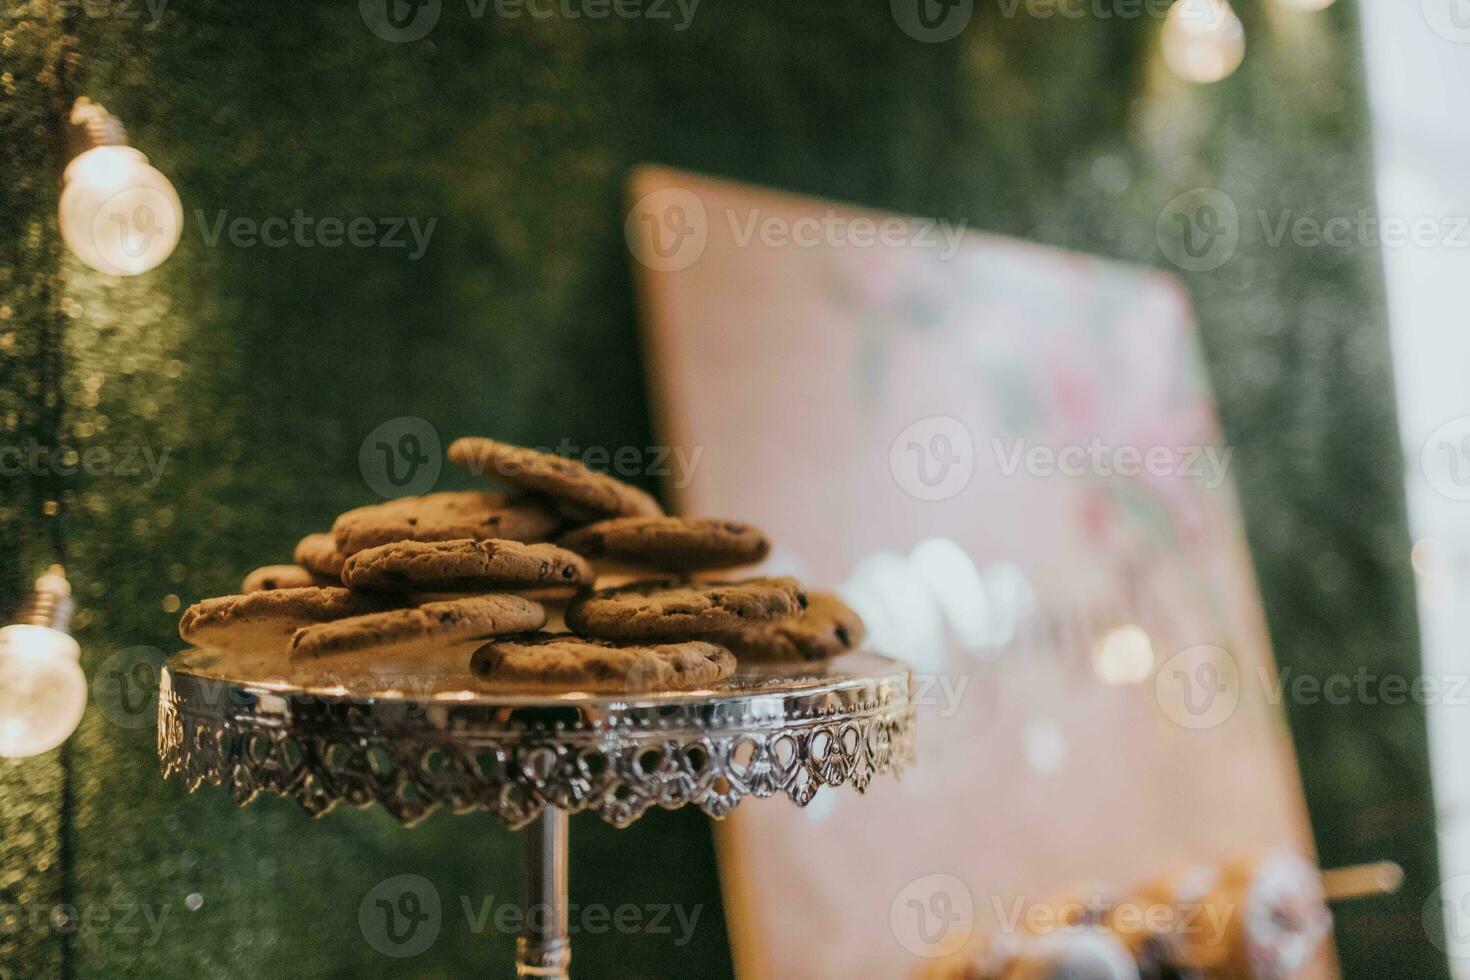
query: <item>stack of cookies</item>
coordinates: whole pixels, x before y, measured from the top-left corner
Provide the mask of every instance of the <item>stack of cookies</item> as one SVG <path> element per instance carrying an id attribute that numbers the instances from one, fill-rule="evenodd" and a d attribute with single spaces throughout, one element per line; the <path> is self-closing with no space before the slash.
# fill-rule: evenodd
<path id="1" fill-rule="evenodd" d="M 449 460 L 513 491 L 440 492 L 357 508 L 338 517 L 329 533 L 308 534 L 295 548 L 295 564 L 263 567 L 247 575 L 240 595 L 205 600 L 186 609 L 179 623 L 182 638 L 196 645 L 258 653 L 282 652 L 296 662 L 353 655 L 383 658 L 419 653 L 467 657 L 473 672 L 488 683 L 585 691 L 674 690 L 706 687 L 731 675 L 739 659 L 774 661 L 818 661 L 856 647 L 864 635 L 862 621 L 832 594 L 807 592 L 792 578 L 725 579 L 724 570 L 763 561 L 771 546 L 760 529 L 734 520 L 668 517 L 647 493 L 569 459 L 483 438 L 464 438 L 450 444 Z"/>

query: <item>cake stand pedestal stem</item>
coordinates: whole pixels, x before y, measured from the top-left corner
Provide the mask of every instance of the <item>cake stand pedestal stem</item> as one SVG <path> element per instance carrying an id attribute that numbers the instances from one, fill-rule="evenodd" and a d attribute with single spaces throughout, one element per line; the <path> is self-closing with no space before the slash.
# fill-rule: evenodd
<path id="1" fill-rule="evenodd" d="M 548 807 L 524 829 L 524 883 L 523 928 L 517 942 L 517 977 L 546 979 L 561 980 L 567 978 L 571 955 L 568 927 L 568 813 L 560 808 Z"/>

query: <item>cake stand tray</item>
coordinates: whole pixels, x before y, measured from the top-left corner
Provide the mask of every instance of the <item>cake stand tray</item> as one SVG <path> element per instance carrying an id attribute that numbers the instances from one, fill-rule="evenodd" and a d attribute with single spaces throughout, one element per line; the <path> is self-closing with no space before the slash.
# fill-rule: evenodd
<path id="1" fill-rule="evenodd" d="M 597 694 L 507 690 L 468 673 L 468 651 L 431 651 L 389 663 L 344 659 L 298 666 L 278 654 L 191 649 L 171 657 L 160 675 L 158 746 L 164 776 L 181 776 L 190 792 L 207 783 L 226 787 L 241 806 L 263 793 L 290 797 L 315 816 L 340 803 L 363 807 L 377 802 L 408 826 L 442 806 L 458 812 L 485 810 L 526 834 L 525 903 L 525 928 L 517 944 L 518 976 L 566 977 L 570 958 L 567 922 L 567 817 L 572 812 L 590 811 L 617 827 L 626 827 L 654 805 L 670 810 L 692 804 L 718 820 L 746 798 L 783 794 L 804 807 L 822 787 L 851 786 L 862 792 L 876 774 L 899 771 L 913 757 L 913 709 L 909 669 L 874 653 L 856 652 L 815 664 L 742 666 L 733 677 L 712 688 L 686 692 Z"/>

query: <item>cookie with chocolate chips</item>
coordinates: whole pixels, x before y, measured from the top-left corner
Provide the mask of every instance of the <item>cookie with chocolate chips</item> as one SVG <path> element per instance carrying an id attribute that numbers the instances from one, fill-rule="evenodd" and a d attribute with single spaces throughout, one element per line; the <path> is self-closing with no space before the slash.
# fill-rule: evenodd
<path id="1" fill-rule="evenodd" d="M 296 564 L 320 576 L 339 581 L 344 558 L 337 548 L 333 535 L 327 533 L 312 533 L 304 537 L 296 546 L 293 557 Z"/>
<path id="2" fill-rule="evenodd" d="M 662 508 L 649 494 L 611 476 L 591 470 L 581 462 L 556 455 L 479 437 L 466 437 L 455 440 L 447 449 L 448 458 L 455 464 L 497 482 L 544 494 L 558 501 L 571 514 L 593 518 L 615 516 L 658 516 L 663 514 Z"/>
<path id="3" fill-rule="evenodd" d="M 477 649 L 471 659 L 471 670 L 483 679 L 513 687 L 550 687 L 554 689 L 609 693 L 685 690 L 707 687 L 729 677 L 735 670 L 735 659 L 725 647 L 697 640 L 658 644 L 625 644 L 564 634 L 541 633 L 492 641 Z"/>
<path id="4" fill-rule="evenodd" d="M 440 542 L 403 541 L 362 550 L 346 560 L 342 579 L 352 588 L 372 591 L 459 592 L 514 591 L 552 587 L 574 591 L 592 584 L 594 575 L 587 561 L 574 552 L 547 543 L 531 544 L 504 539 L 477 540 L 464 539 Z"/>
<path id="5" fill-rule="evenodd" d="M 345 558 L 367 548 L 402 541 L 435 541 L 500 538 L 524 541 L 546 540 L 557 528 L 562 520 L 545 500 L 529 496 L 514 497 L 487 491 L 439 492 L 417 497 L 407 497 L 354 509 L 339 516 L 333 525 L 333 537 L 337 549 Z"/>
<path id="6" fill-rule="evenodd" d="M 663 516 L 613 518 L 584 526 L 562 536 L 557 543 L 588 558 L 645 566 L 667 571 L 682 572 L 747 565 L 762 561 L 770 551 L 770 542 L 759 528 L 735 520 Z"/>
<path id="7" fill-rule="evenodd" d="M 808 602 L 805 593 L 795 579 L 784 578 L 759 578 L 727 583 L 660 580 L 640 582 L 578 596 L 569 603 L 564 616 L 570 629 L 579 635 L 624 640 L 684 639 L 693 636 L 784 620 L 800 615 Z"/>
<path id="8" fill-rule="evenodd" d="M 706 638 L 726 646 L 742 660 L 783 662 L 823 660 L 857 648 L 867 634 L 861 617 L 836 596 L 828 592 L 814 591 L 809 594 L 808 606 L 800 617 L 734 631 L 712 633 Z"/>
<path id="9" fill-rule="evenodd" d="M 514 594 L 496 594 L 426 602 L 416 606 L 372 613 L 301 628 L 292 635 L 289 648 L 292 658 L 316 658 L 350 653 L 397 654 L 446 648 L 497 636 L 537 630 L 545 623 L 545 610 L 536 602 Z"/>
<path id="10" fill-rule="evenodd" d="M 246 576 L 241 585 L 241 593 L 248 593 L 260 591 L 317 586 L 340 585 L 340 581 L 316 575 L 307 569 L 296 565 L 271 565 L 255 569 Z"/>
<path id="11" fill-rule="evenodd" d="M 196 646 L 248 651 L 284 650 L 295 631 L 306 626 L 342 619 L 401 605 L 401 600 L 352 592 L 344 588 L 315 586 L 257 591 L 246 594 L 205 599 L 188 607 L 180 616 L 179 633 L 184 640 Z"/>

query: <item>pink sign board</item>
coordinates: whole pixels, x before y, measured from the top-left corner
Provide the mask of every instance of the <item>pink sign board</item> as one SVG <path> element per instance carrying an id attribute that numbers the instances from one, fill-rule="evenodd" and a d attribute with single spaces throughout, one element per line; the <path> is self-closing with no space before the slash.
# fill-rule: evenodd
<path id="1" fill-rule="evenodd" d="M 899 780 L 876 780 L 866 794 L 825 790 L 803 811 L 784 799 L 746 802 L 718 833 L 737 967 L 742 977 L 900 977 L 1015 928 L 1015 909 L 1081 888 L 1126 888 L 1178 865 L 1281 847 L 1313 855 L 1298 778 L 1280 708 L 1270 699 L 1274 669 L 1229 470 L 1186 296 L 1171 278 L 1146 270 L 925 222 L 658 168 L 636 174 L 627 228 L 643 301 L 655 412 L 663 438 L 699 463 L 668 489 L 681 513 L 746 518 L 766 528 L 777 546 L 767 568 L 838 590 L 868 621 L 871 646 L 913 665 L 920 705 L 916 764 Z M 1337 975 L 1326 951 L 1307 977 Z"/>

